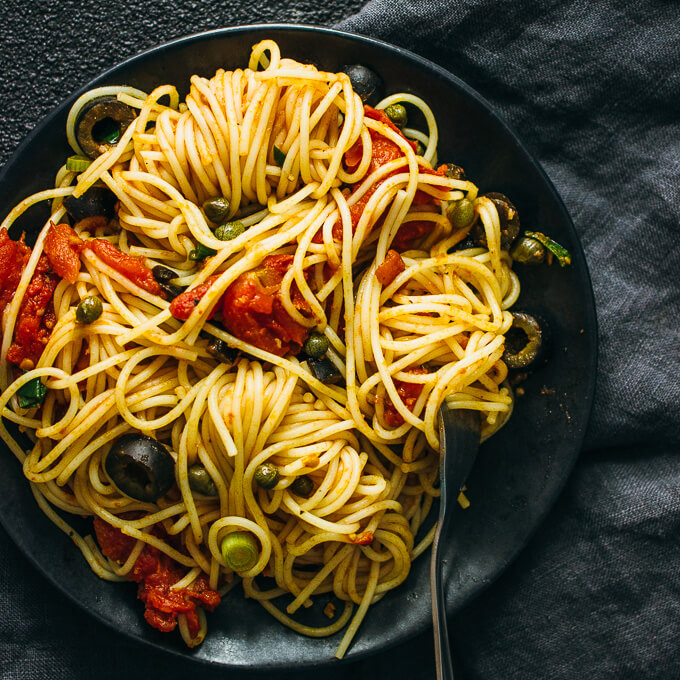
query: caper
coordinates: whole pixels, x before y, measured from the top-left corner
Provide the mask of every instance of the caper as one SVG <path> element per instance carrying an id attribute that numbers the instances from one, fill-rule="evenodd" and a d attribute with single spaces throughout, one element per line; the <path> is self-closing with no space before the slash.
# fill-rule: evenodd
<path id="1" fill-rule="evenodd" d="M 514 261 L 528 265 L 539 264 L 543 262 L 545 258 L 545 247 L 539 242 L 532 238 L 526 237 L 521 237 L 513 246 L 510 253 Z"/>
<path id="2" fill-rule="evenodd" d="M 447 163 L 446 166 L 445 175 L 450 178 L 458 180 L 466 180 L 466 174 L 463 168 L 455 164 L 451 163 Z"/>
<path id="3" fill-rule="evenodd" d="M 406 108 L 401 104 L 392 104 L 383 110 L 388 117 L 397 127 L 402 128 L 407 125 L 408 119 Z"/>
<path id="4" fill-rule="evenodd" d="M 217 496 L 217 489 L 214 482 L 203 465 L 196 463 L 189 467 L 188 472 L 188 479 L 190 488 L 197 493 L 206 496 L 212 497 Z"/>
<path id="5" fill-rule="evenodd" d="M 214 233 L 215 237 L 220 240 L 225 241 L 233 240 L 245 232 L 245 227 L 241 221 L 234 221 L 232 222 L 228 222 L 217 227 Z"/>
<path id="6" fill-rule="evenodd" d="M 219 223 L 227 217 L 230 207 L 230 202 L 226 197 L 220 196 L 209 199 L 204 202 L 202 207 L 207 218 L 214 223 Z"/>
<path id="7" fill-rule="evenodd" d="M 279 472 L 277 466 L 271 463 L 263 463 L 256 468 L 254 475 L 254 479 L 259 486 L 266 489 L 273 489 L 277 484 L 279 480 Z"/>
<path id="8" fill-rule="evenodd" d="M 416 155 L 419 156 L 423 156 L 426 150 L 425 146 L 422 142 L 418 141 L 417 143 L 416 150 Z"/>
<path id="9" fill-rule="evenodd" d="M 295 479 L 290 486 L 291 491 L 297 495 L 305 498 L 311 496 L 314 488 L 313 480 L 308 475 L 302 475 Z"/>
<path id="10" fill-rule="evenodd" d="M 468 227 L 473 222 L 475 215 L 473 204 L 468 198 L 463 198 L 452 203 L 448 210 L 448 217 L 454 229 L 460 229 Z"/>
<path id="11" fill-rule="evenodd" d="M 80 301 L 76 309 L 76 321 L 81 324 L 90 324 L 97 320 L 101 315 L 103 311 L 102 301 L 97 296 L 89 296 Z"/>
<path id="12" fill-rule="evenodd" d="M 329 343 L 325 335 L 317 332 L 312 332 L 307 339 L 303 347 L 306 354 L 311 357 L 317 359 L 325 355 L 329 348 Z"/>

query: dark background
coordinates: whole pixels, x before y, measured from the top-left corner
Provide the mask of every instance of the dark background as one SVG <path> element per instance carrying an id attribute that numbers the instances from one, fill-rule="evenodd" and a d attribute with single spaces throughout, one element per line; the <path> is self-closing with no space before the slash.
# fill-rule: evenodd
<path id="1" fill-rule="evenodd" d="M 680 407 L 680 311 L 678 278 L 680 274 L 680 10 L 676 2 L 483 0 L 396 2 L 246 2 L 168 1 L 21 2 L 10 0 L 0 10 L 0 98 L 3 114 L 0 129 L 0 164 L 5 162 L 21 140 L 50 109 L 104 69 L 143 50 L 176 37 L 227 25 L 284 21 L 339 26 L 409 48 L 443 65 L 480 92 L 523 138 L 545 168 L 567 205 L 585 248 L 593 280 L 600 327 L 600 362 L 595 407 L 584 451 L 562 496 L 526 549 L 502 578 L 454 619 L 453 630 L 459 666 L 465 679 L 680 679 Z M 199 668 L 132 643 L 81 612 L 43 580 L 0 529 L 0 678 L 17 679 L 192 677 L 241 679 L 255 676 Z M 433 678 L 434 672 L 429 631 L 411 643 L 363 662 L 322 671 L 324 678 Z M 319 674 L 295 673 L 275 677 L 311 679 Z"/>

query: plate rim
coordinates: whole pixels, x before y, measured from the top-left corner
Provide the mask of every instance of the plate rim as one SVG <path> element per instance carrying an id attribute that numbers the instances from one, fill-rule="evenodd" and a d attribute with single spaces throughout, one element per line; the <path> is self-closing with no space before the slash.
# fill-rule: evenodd
<path id="1" fill-rule="evenodd" d="M 572 237 L 575 260 L 580 260 L 584 276 L 583 281 L 585 327 L 591 329 L 592 352 L 587 365 L 588 380 L 585 400 L 587 407 L 581 431 L 574 438 L 572 458 L 563 466 L 549 501 L 538 514 L 535 522 L 525 537 L 502 563 L 492 579 L 475 584 L 465 599 L 457 603 L 450 600 L 446 603 L 447 617 L 466 607 L 477 597 L 499 579 L 527 546 L 561 495 L 580 455 L 593 411 L 599 351 L 599 329 L 592 280 L 581 240 L 562 198 L 533 152 L 489 101 L 458 76 L 434 62 L 412 51 L 382 40 L 347 30 L 309 24 L 276 22 L 227 26 L 185 35 L 138 52 L 97 74 L 59 103 L 38 120 L 0 169 L 0 187 L 5 183 L 9 170 L 43 129 L 48 126 L 81 95 L 135 62 L 175 47 L 195 44 L 225 35 L 271 30 L 324 34 L 357 41 L 399 55 L 450 82 L 483 107 L 486 112 L 524 154 L 531 167 L 542 179 Z M 296 668 L 301 670 L 317 669 L 340 663 L 351 663 L 388 650 L 425 632 L 430 626 L 417 630 L 397 631 L 389 641 L 347 655 L 339 661 L 333 657 L 310 661 L 302 661 L 293 666 L 287 663 L 247 666 L 209 659 L 192 654 L 191 650 L 165 645 L 117 626 L 116 622 L 103 616 L 99 611 L 75 596 L 31 553 L 24 551 L 19 537 L 4 523 L 4 519 L 0 514 L 0 524 L 25 559 L 65 597 L 110 629 L 141 644 L 188 661 L 211 667 L 253 672 L 276 672 Z"/>

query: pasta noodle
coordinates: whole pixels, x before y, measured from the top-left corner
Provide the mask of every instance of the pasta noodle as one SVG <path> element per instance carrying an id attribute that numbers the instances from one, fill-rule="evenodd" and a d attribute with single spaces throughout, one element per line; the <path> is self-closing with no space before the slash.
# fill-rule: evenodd
<path id="1" fill-rule="evenodd" d="M 194 77 L 184 102 L 172 85 L 159 86 L 148 95 L 130 87 L 109 87 L 83 95 L 68 118 L 68 140 L 82 154 L 75 130 L 80 112 L 94 99 L 112 95 L 138 113 L 118 142 L 80 173 L 61 168 L 54 188 L 25 199 L 1 224 L 6 229 L 34 202 L 52 200 L 52 217 L 38 237 L 2 321 L 3 337 L 0 370 L 2 415 L 31 438 L 29 450 L 2 425 L 0 435 L 20 461 L 42 511 L 73 540 L 98 577 L 114 581 L 132 577 L 147 546 L 172 560 L 180 571 L 171 588 L 180 593 L 204 577 L 211 590 L 224 592 L 236 582 L 278 620 L 302 634 L 319 637 L 346 629 L 337 652 L 342 657 L 370 606 L 405 580 L 412 560 L 431 543 L 432 531 L 419 535 L 438 492 L 437 413 L 442 404 L 481 411 L 485 438 L 501 426 L 513 406 L 502 355 L 519 286 L 501 242 L 498 211 L 473 183 L 436 172 L 438 127 L 427 103 L 414 95 L 394 94 L 376 108 L 403 102 L 423 112 L 428 131 L 397 130 L 378 112 L 368 113 L 345 73 L 328 73 L 281 56 L 277 44 L 267 39 L 253 47 L 247 68 Z M 8 358 L 22 304 L 45 251 L 50 225 L 65 220 L 64 197 L 81 197 L 94 186 L 106 186 L 118 201 L 115 219 L 91 218 L 75 222 L 82 266 L 73 283 L 62 277 L 53 292 L 54 324 L 38 362 L 19 375 Z M 299 335 L 320 332 L 328 341 L 327 357 L 343 379 L 337 385 L 319 380 L 296 342 L 268 328 L 269 345 L 228 314 L 225 300 L 249 277 L 269 275 L 278 262 L 275 313 Z M 127 433 L 140 433 L 165 444 L 174 461 L 174 485 L 152 503 L 121 493 L 105 468 L 114 442 Z M 93 244 L 97 238 L 142 261 L 148 269 L 161 264 L 175 272 L 171 284 L 197 294 L 184 319 L 160 290 L 125 275 Z M 94 539 L 74 532 L 61 514 L 97 517 L 134 543 L 124 560 L 108 558 Z M 472 201 L 489 247 L 459 247 L 470 229 L 454 229 L 447 217 L 446 205 L 462 198 Z M 227 534 L 246 532 L 257 541 L 256 561 L 240 573 L 229 567 L 221 547 Z M 345 603 L 326 627 L 312 628 L 295 621 L 295 613 L 323 593 Z M 227 222 L 241 221 L 242 232 L 222 241 L 201 206 L 216 195 L 229 199 Z M 180 612 L 178 630 L 188 645 L 198 644 L 206 634 L 207 617 L 199 606 L 196 621 Z M 41 408 L 21 408 L 17 392 L 36 378 L 48 389 Z M 92 295 L 103 302 L 101 315 L 89 324 L 78 321 L 78 303 Z M 213 496 L 192 489 L 190 469 L 198 464 L 215 487 Z M 215 359 L 208 346 L 217 339 L 239 353 L 233 364 Z M 279 480 L 271 490 L 254 481 L 263 464 L 275 465 Z M 402 265 L 390 281 L 380 275 L 381 264 L 397 256 Z M 309 495 L 296 493 L 295 482 L 304 476 L 312 481 Z M 388 144 L 395 156 L 380 165 L 373 160 Z M 396 256 L 393 249 L 406 232 L 416 234 Z M 424 144 L 420 156 L 407 136 Z M 211 254 L 200 261 L 193 256 L 199 248 Z"/>

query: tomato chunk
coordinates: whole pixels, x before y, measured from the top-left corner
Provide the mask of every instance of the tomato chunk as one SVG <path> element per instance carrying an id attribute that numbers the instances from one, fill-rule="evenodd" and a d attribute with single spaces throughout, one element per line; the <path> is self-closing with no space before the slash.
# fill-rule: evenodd
<path id="1" fill-rule="evenodd" d="M 170 311 L 174 318 L 181 320 L 187 320 L 194 309 L 213 284 L 219 278 L 219 274 L 210 277 L 202 284 L 193 289 L 180 294 L 170 303 Z M 218 310 L 219 304 L 213 308 L 208 318 L 212 319 L 214 315 Z"/>
<path id="2" fill-rule="evenodd" d="M 9 237 L 7 230 L 3 228 L 0 232 L 0 316 L 12 299 L 16 290 L 24 268 L 27 263 L 32 249 L 25 244 L 25 235 L 22 234 L 21 238 L 16 242 Z"/>
<path id="3" fill-rule="evenodd" d="M 51 223 L 44 242 L 44 251 L 54 271 L 57 275 L 71 283 L 75 282 L 81 268 L 81 264 L 79 255 L 83 242 L 69 225 Z"/>
<path id="4" fill-rule="evenodd" d="M 398 394 L 408 410 L 412 411 L 415 404 L 423 389 L 423 384 L 406 382 L 398 380 L 393 380 Z M 392 427 L 397 427 L 403 424 L 404 420 L 402 416 L 397 410 L 390 398 L 386 397 L 384 403 L 384 419 L 386 424 Z M 416 367 L 406 370 L 407 373 L 419 375 L 425 374 L 429 371 L 424 367 Z"/>
<path id="5" fill-rule="evenodd" d="M 405 270 L 405 265 L 403 260 L 399 253 L 394 249 L 390 249 L 387 254 L 385 259 L 376 269 L 376 276 L 379 282 L 384 286 L 391 284 L 397 276 Z"/>
<path id="6" fill-rule="evenodd" d="M 374 537 L 372 532 L 367 530 L 358 534 L 354 533 L 348 535 L 349 542 L 355 545 L 368 545 L 372 542 Z"/>
<path id="7" fill-rule="evenodd" d="M 46 255 L 42 255 L 38 261 L 35 272 L 24 296 L 15 326 L 13 342 L 7 352 L 7 360 L 27 370 L 32 369 L 38 361 L 42 353 L 56 322 L 56 318 L 52 302 L 53 293 L 60 279 L 57 275 L 52 272 L 49 261 Z"/>
<path id="8" fill-rule="evenodd" d="M 145 618 L 150 625 L 164 632 L 172 631 L 177 626 L 177 614 L 185 613 L 190 634 L 194 636 L 199 632 L 200 624 L 196 611 L 198 605 L 211 611 L 219 604 L 221 599 L 218 593 L 210 589 L 206 577 L 202 575 L 196 578 L 189 587 L 172 590 L 171 586 L 185 576 L 186 569 L 153 546 L 146 544 L 126 578 L 139 584 L 137 597 L 145 603 Z M 137 542 L 98 517 L 94 521 L 94 529 L 103 554 L 119 563 L 125 562 Z M 160 529 L 154 528 L 153 533 L 158 536 L 162 533 Z"/>
<path id="9" fill-rule="evenodd" d="M 294 321 L 287 313 L 280 298 L 280 283 L 293 262 L 293 255 L 274 255 L 266 257 L 257 269 L 241 275 L 229 286 L 224 295 L 222 312 L 223 316 L 223 324 L 234 336 L 259 348 L 280 356 L 290 353 L 297 354 L 308 336 L 308 329 Z M 291 297 L 295 307 L 303 313 L 308 312 L 310 308 L 294 284 Z"/>
<path id="10" fill-rule="evenodd" d="M 105 239 L 93 239 L 85 242 L 83 248 L 90 248 L 101 260 L 141 288 L 152 294 L 164 297 L 161 288 L 154 278 L 150 269 L 145 265 L 143 257 L 135 257 L 123 252 L 114 245 Z"/>

